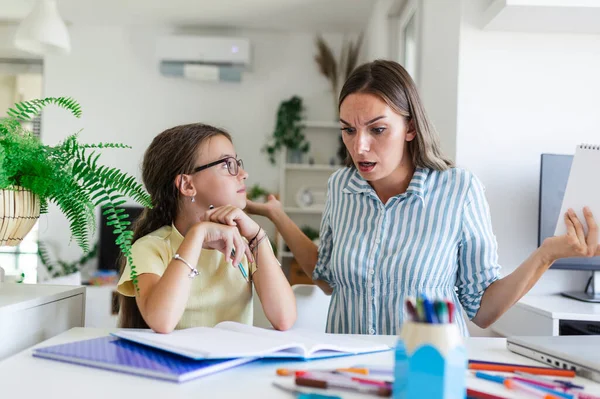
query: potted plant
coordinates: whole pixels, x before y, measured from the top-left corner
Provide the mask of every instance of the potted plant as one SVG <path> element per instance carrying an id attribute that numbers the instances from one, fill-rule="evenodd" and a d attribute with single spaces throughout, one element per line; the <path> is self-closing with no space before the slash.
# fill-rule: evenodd
<path id="1" fill-rule="evenodd" d="M 25 220 L 33 220 L 32 227 L 40 213 L 47 213 L 49 201 L 55 203 L 65 215 L 68 220 L 72 237 L 86 254 L 90 251 L 90 234 L 96 227 L 95 209 L 99 206 L 104 215 L 108 215 L 108 225 L 112 226 L 118 244 L 123 254 L 132 265 L 132 277 L 137 284 L 136 272 L 131 253 L 131 241 L 134 233 L 128 229 L 127 215 L 118 207 L 126 202 L 125 197 L 130 197 L 143 206 L 151 208 L 151 199 L 135 178 L 118 169 L 98 164 L 101 149 L 122 149 L 131 147 L 118 143 L 83 144 L 78 141 L 78 134 L 73 134 L 55 146 L 46 145 L 23 126 L 22 122 L 31 120 L 47 105 L 54 104 L 68 111 L 78 119 L 81 115 L 80 105 L 73 98 L 59 97 L 50 97 L 15 104 L 7 113 L 9 117 L 0 121 L 0 197 L 6 201 L 0 201 L 0 221 L 21 220 L 14 226 L 0 229 L 0 245 L 16 245 L 28 232 L 23 228 Z M 19 200 L 16 194 L 22 194 L 23 199 Z"/>
<path id="2" fill-rule="evenodd" d="M 253 184 L 255 185 L 251 186 L 247 193 L 247 198 L 252 201 L 255 201 L 266 198 L 269 194 L 269 192 L 264 188 L 258 184 Z"/>
<path id="3" fill-rule="evenodd" d="M 276 125 L 270 141 L 264 148 L 267 153 L 272 164 L 276 163 L 275 155 L 283 147 L 287 148 L 288 152 L 288 162 L 293 163 L 301 163 L 302 154 L 309 152 L 310 145 L 306 140 L 303 131 L 302 121 L 303 103 L 301 97 L 294 96 L 288 100 L 281 102 L 277 114 Z"/>

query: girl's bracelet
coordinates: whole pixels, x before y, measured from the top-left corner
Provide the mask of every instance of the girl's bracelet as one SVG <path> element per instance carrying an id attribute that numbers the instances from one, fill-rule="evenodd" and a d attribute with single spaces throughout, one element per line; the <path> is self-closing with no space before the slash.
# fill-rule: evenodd
<path id="1" fill-rule="evenodd" d="M 191 266 L 192 265 L 188 262 L 177 253 L 173 256 L 173 259 L 178 260 L 182 262 L 189 267 L 191 271 L 190 272 L 188 275 L 188 277 L 193 279 L 194 278 L 199 275 L 199 273 L 197 269 Z"/>

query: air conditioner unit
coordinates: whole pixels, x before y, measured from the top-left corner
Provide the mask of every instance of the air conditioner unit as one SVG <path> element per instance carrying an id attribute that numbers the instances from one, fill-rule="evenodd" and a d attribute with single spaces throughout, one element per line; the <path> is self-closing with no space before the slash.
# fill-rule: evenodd
<path id="1" fill-rule="evenodd" d="M 157 46 L 157 56 L 160 62 L 160 72 L 166 76 L 177 76 L 192 79 L 207 81 L 241 81 L 242 72 L 246 69 L 250 62 L 250 43 L 248 39 L 223 37 L 187 36 L 166 36 L 158 39 Z"/>

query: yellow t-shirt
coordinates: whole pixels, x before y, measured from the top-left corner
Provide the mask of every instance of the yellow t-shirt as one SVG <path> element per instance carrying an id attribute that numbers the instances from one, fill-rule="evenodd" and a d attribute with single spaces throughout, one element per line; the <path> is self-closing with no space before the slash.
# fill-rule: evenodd
<path id="1" fill-rule="evenodd" d="M 252 284 L 246 281 L 238 268 L 226 262 L 222 253 L 215 250 L 202 249 L 196 268 L 200 274 L 194 278 L 186 307 L 176 329 L 204 326 L 211 327 L 223 321 L 234 321 L 251 325 L 253 321 L 252 290 Z M 162 276 L 184 238 L 173 225 L 163 227 L 139 239 L 132 245 L 132 256 L 138 275 L 150 273 Z M 130 277 L 130 265 L 127 264 L 118 284 L 118 292 L 126 296 L 134 296 L 136 291 Z M 249 268 L 245 255 L 241 262 L 249 276 L 254 270 Z"/>

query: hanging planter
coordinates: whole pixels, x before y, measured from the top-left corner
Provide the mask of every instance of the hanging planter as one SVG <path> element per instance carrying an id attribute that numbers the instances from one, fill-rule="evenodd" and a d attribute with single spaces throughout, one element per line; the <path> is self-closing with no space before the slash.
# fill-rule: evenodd
<path id="1" fill-rule="evenodd" d="M 131 277 L 137 288 L 137 275 L 131 252 L 133 233 L 129 228 L 128 216 L 122 206 L 128 197 L 145 207 L 152 207 L 151 199 L 135 178 L 117 168 L 100 164 L 98 160 L 102 150 L 131 148 L 125 144 L 117 143 L 84 144 L 79 141 L 79 134 L 71 134 L 63 141 L 53 146 L 46 145 L 21 123 L 33 120 L 47 105 L 55 105 L 68 111 L 77 118 L 81 117 L 81 107 L 74 99 L 66 97 L 50 97 L 17 103 L 5 113 L 9 116 L 0 120 L 0 189 L 4 189 L 0 214 L 0 245 L 17 245 L 31 228 L 40 213 L 47 213 L 49 203 L 55 203 L 67 218 L 72 237 L 85 253 L 90 250 L 90 238 L 96 226 L 96 209 L 100 208 L 114 232 L 116 243 L 131 266 Z M 36 195 L 26 194 L 25 190 L 30 190 Z"/>
<path id="2" fill-rule="evenodd" d="M 40 202 L 39 197 L 23 187 L 15 187 L 12 189 L 4 189 L 0 190 L 0 246 L 16 246 L 20 244 L 24 238 L 34 226 L 40 215 Z"/>

